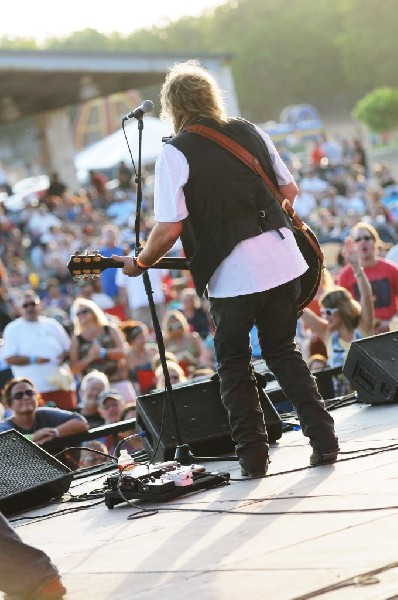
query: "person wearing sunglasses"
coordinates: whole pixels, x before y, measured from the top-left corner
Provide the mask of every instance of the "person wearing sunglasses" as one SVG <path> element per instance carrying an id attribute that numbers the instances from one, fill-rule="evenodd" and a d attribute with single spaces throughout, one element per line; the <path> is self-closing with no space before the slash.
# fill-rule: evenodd
<path id="1" fill-rule="evenodd" d="M 73 378 L 67 366 L 63 364 L 69 356 L 71 340 L 63 326 L 54 318 L 41 315 L 40 299 L 33 290 L 28 290 L 23 293 L 19 307 L 21 315 L 6 326 L 3 333 L 2 358 L 10 365 L 14 377 L 27 377 L 32 380 L 44 403 L 51 401 L 55 403 L 59 408 L 72 409 L 76 407 L 77 401 Z"/>
<path id="2" fill-rule="evenodd" d="M 320 316 L 307 307 L 304 311 L 302 317 L 304 322 L 324 343 L 327 350 L 328 367 L 339 367 L 343 366 L 350 344 L 357 339 L 373 334 L 374 324 L 374 311 L 372 291 L 371 286 L 364 269 L 360 267 L 360 260 L 357 246 L 353 240 L 347 239 L 344 245 L 343 254 L 350 267 L 356 272 L 360 296 L 360 302 L 354 299 L 349 291 L 343 287 L 337 286 L 326 292 L 320 299 L 321 307 L 321 312 Z"/>
<path id="3" fill-rule="evenodd" d="M 378 255 L 384 245 L 376 230 L 371 224 L 364 222 L 359 222 L 352 229 L 350 235 L 359 258 L 358 269 L 353 268 L 349 262 L 341 269 L 338 279 L 338 284 L 348 290 L 357 301 L 360 297 L 360 291 L 358 275 L 363 269 L 370 282 L 374 301 L 375 321 L 374 333 L 377 334 L 389 331 L 391 319 L 398 313 L 398 265 Z"/>
<path id="4" fill-rule="evenodd" d="M 118 390 L 126 402 L 136 401 L 136 393 L 128 377 L 126 358 L 128 346 L 119 326 L 109 319 L 106 313 L 94 302 L 84 298 L 78 297 L 71 306 L 71 314 L 74 325 L 70 353 L 70 366 L 73 373 L 82 379 L 89 371 L 97 370 L 106 374 L 112 387 Z"/>
<path id="5" fill-rule="evenodd" d="M 14 429 L 26 436 L 32 441 L 41 446 L 65 436 L 88 431 L 88 424 L 85 418 L 76 413 L 55 408 L 45 407 L 39 407 L 40 394 L 32 381 L 26 377 L 11 379 L 5 386 L 2 392 L 3 404 L 12 410 L 12 415 L 0 423 L 0 433 L 7 430 Z"/>

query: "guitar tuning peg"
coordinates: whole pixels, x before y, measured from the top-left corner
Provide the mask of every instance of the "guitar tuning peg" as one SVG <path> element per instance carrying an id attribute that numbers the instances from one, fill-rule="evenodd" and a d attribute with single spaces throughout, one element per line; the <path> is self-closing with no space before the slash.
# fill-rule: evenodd
<path id="1" fill-rule="evenodd" d="M 85 251 L 85 256 L 88 256 L 88 250 Z"/>
<path id="2" fill-rule="evenodd" d="M 79 250 L 77 250 L 74 252 L 74 256 L 79 256 Z"/>
<path id="3" fill-rule="evenodd" d="M 95 275 L 97 274 L 93 275 L 92 274 L 92 279 L 93 281 L 97 281 L 99 279 L 99 275 Z"/>
<path id="4" fill-rule="evenodd" d="M 77 275 L 78 276 L 74 276 L 73 279 L 73 281 L 78 282 L 80 281 L 81 277 Z"/>
<path id="5" fill-rule="evenodd" d="M 94 256 L 98 256 L 99 254 L 99 252 L 96 248 L 93 252 Z"/>

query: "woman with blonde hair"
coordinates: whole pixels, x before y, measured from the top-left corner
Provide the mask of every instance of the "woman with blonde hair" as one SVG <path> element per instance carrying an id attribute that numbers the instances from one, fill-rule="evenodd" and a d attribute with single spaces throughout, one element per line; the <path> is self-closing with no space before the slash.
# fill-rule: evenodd
<path id="1" fill-rule="evenodd" d="M 128 380 L 126 363 L 127 345 L 122 333 L 117 325 L 109 320 L 106 314 L 91 300 L 79 297 L 72 303 L 71 316 L 74 326 L 72 337 L 70 353 L 70 368 L 74 374 L 83 377 L 90 371 L 97 370 L 106 374 L 112 387 L 120 392 L 125 402 L 136 400 L 136 394 L 132 385 Z"/>
<path id="2" fill-rule="evenodd" d="M 172 361 L 166 361 L 167 368 L 170 380 L 171 385 L 187 381 L 187 378 L 185 372 L 179 364 Z M 162 365 L 160 365 L 155 369 L 156 385 L 156 389 L 161 389 L 165 388 L 165 379 Z"/>
<path id="3" fill-rule="evenodd" d="M 186 374 L 190 367 L 197 368 L 201 362 L 204 350 L 202 341 L 198 333 L 190 331 L 189 323 L 183 313 L 177 310 L 170 310 L 165 315 L 162 326 L 164 338 L 165 349 L 175 355 L 180 365 Z"/>
<path id="4" fill-rule="evenodd" d="M 364 270 L 360 267 L 358 253 L 351 239 L 347 239 L 343 251 L 346 259 L 356 274 L 360 295 L 360 302 L 354 299 L 348 290 L 338 286 L 326 292 L 321 298 L 321 317 L 308 308 L 304 309 L 302 317 L 306 325 L 321 338 L 327 348 L 328 366 L 333 367 L 343 366 L 351 342 L 366 336 L 373 334 L 374 322 L 374 312 L 371 286 Z"/>

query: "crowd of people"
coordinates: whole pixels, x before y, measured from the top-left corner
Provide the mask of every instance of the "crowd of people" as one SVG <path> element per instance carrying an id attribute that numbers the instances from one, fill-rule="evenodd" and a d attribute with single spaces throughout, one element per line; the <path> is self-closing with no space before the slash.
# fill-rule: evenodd
<path id="1" fill-rule="evenodd" d="M 104 269 L 99 280 L 89 278 L 74 282 L 67 265 L 73 252 L 98 249 L 103 257 L 133 253 L 136 192 L 131 173 L 125 165 L 121 165 L 118 184 L 113 190 L 105 185 L 106 178 L 92 172 L 88 191 L 73 195 L 54 173 L 47 190 L 18 213 L 8 211 L 1 204 L 0 237 L 1 254 L 0 269 L 0 381 L 3 399 L 0 409 L 0 432 L 14 428 L 46 448 L 54 439 L 135 416 L 136 397 L 165 385 L 150 309 L 142 279 L 132 279 L 115 269 Z M 215 367 L 211 338 L 212 325 L 205 304 L 194 293 L 189 273 L 159 269 L 151 271 L 150 277 L 156 310 L 164 337 L 171 383 L 186 381 L 202 368 L 212 373 Z M 141 239 L 145 237 L 152 218 L 149 210 L 150 196 L 147 192 L 142 221 Z M 103 452 L 112 454 L 115 447 L 114 438 L 99 439 Z M 99 461 L 98 456 L 82 451 L 79 467 Z M 140 439 L 127 442 L 127 447 L 137 449 L 142 447 Z M 75 427 L 57 427 L 67 417 Z M 91 441 L 86 447 L 97 447 Z"/>
<path id="2" fill-rule="evenodd" d="M 88 189 L 74 193 L 53 174 L 48 189 L 17 212 L 8 211 L 0 204 L 0 244 L 2 260 L 0 266 L 0 383 L 3 395 L 0 431 L 15 428 L 41 445 L 55 438 L 134 416 L 136 397 L 164 387 L 165 381 L 146 291 L 141 277 L 129 277 L 121 269 L 105 268 L 97 279 L 73 280 L 67 266 L 71 255 L 97 249 L 103 257 L 134 254 L 136 191 L 131 171 L 122 163 L 117 184 L 109 187 L 102 173 L 92 172 Z M 313 143 L 307 166 L 296 167 L 288 153 L 278 149 L 296 178 L 298 190 L 294 205 L 296 211 L 311 227 L 322 242 L 338 238 L 341 242 L 341 251 L 324 272 L 317 297 L 304 312 L 297 326 L 296 341 L 312 370 L 343 365 L 351 342 L 365 336 L 388 331 L 396 327 L 398 288 L 398 266 L 388 258 L 388 246 L 379 238 L 378 225 L 385 224 L 397 232 L 398 226 L 393 204 L 389 203 L 389 195 L 396 193 L 396 185 L 387 164 L 370 169 L 365 152 L 358 140 L 340 142 L 327 136 Z M 214 327 L 208 300 L 197 295 L 189 271 L 153 269 L 150 274 L 154 302 L 161 327 L 171 384 L 181 383 L 204 374 L 210 375 L 217 369 L 214 346 Z M 144 241 L 153 223 L 153 202 L 149 186 L 145 186 L 140 238 Z M 114 441 L 109 438 L 98 441 L 104 453 L 114 451 Z M 80 467 L 96 460 L 83 452 Z M 254 330 L 252 340 L 253 358 L 258 358 Z M 177 241 L 170 254 L 180 255 L 181 249 Z M 336 392 L 347 391 L 349 383 L 345 382 Z M 140 448 L 140 441 L 136 440 L 129 447 Z"/>
<path id="3" fill-rule="evenodd" d="M 387 163 L 372 169 L 359 139 L 339 141 L 328 135 L 316 140 L 308 153 L 309 163 L 301 166 L 281 147 L 278 152 L 267 134 L 247 121 L 227 117 L 218 85 L 194 60 L 172 66 L 161 89 L 161 112 L 173 123 L 176 136 L 168 141 L 160 154 L 155 175 L 155 198 L 145 184 L 140 225 L 141 252 L 135 257 L 136 192 L 132 171 L 121 163 L 117 185 L 110 185 L 103 174 L 92 171 L 88 188 L 73 194 L 54 172 L 47 190 L 15 212 L 0 203 L 0 388 L 0 433 L 15 429 L 33 442 L 59 454 L 74 468 L 90 466 L 114 454 L 123 442 L 131 453 L 142 446 L 133 425 L 126 438 L 104 433 L 78 447 L 79 455 L 69 452 L 66 437 L 134 418 L 137 397 L 170 384 L 177 385 L 218 370 L 221 399 L 228 412 L 231 433 L 243 477 L 260 478 L 267 474 L 269 444 L 251 359 L 262 356 L 296 410 L 302 431 L 312 447 L 310 466 L 335 463 L 340 449 L 333 422 L 310 370 L 342 367 L 352 342 L 362 337 L 397 330 L 398 267 L 395 261 L 398 246 L 388 249 L 378 233 L 382 224 L 397 235 L 397 186 Z M 298 320 L 299 279 L 307 268 L 282 207 L 247 166 L 230 154 L 202 135 L 205 128 L 241 144 L 318 236 L 321 244 L 338 239 L 341 244 L 333 260 L 328 259 L 316 297 Z M 63 598 L 65 591 L 58 572 L 42 552 L 24 544 L 0 515 L 1 559 L 5 566 L 0 582 L 4 590 L 23 598 Z M 187 218 L 198 245 L 189 271 L 152 269 L 149 276 L 157 316 L 154 323 L 142 274 L 168 251 L 180 254 L 179 238 Z M 72 280 L 69 264 L 76 251 L 85 267 L 91 259 L 80 255 L 96 248 L 104 258 L 116 257 L 123 268 L 105 268 L 96 279 Z M 21 555 L 29 562 L 16 578 Z M 346 393 L 348 383 L 342 379 L 336 393 Z M 156 320 L 162 333 L 161 345 Z"/>

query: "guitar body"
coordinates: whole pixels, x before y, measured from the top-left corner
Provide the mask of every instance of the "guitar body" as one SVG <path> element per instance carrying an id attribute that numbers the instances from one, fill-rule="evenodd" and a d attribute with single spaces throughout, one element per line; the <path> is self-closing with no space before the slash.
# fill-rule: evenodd
<path id="1" fill-rule="evenodd" d="M 303 229 L 294 228 L 294 233 L 297 244 L 301 252 L 309 267 L 307 271 L 300 277 L 301 291 L 298 308 L 298 314 L 301 315 L 303 310 L 314 298 L 318 290 L 322 276 L 323 264 L 322 253 L 320 249 L 319 243 L 315 235 L 308 226 L 304 233 Z M 320 250 L 318 252 L 315 250 L 313 244 Z M 312 244 L 310 243 L 308 238 L 311 238 Z"/>

